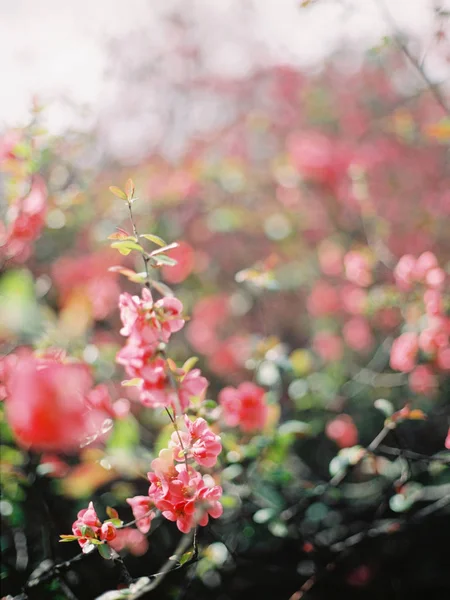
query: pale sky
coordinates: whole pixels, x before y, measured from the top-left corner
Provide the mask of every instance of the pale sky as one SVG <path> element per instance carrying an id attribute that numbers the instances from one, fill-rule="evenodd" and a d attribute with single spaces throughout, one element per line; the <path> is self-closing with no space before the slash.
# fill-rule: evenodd
<path id="1" fill-rule="evenodd" d="M 259 47 L 266 60 L 290 62 L 304 66 L 319 65 L 323 57 L 333 51 L 344 39 L 355 47 L 355 56 L 359 49 L 377 45 L 389 31 L 377 4 L 380 0 L 320 0 L 308 9 L 300 8 L 300 0 L 0 0 L 0 72 L 3 78 L 0 93 L 0 128 L 19 125 L 26 119 L 32 95 L 36 94 L 46 102 L 51 102 L 48 112 L 48 124 L 51 130 L 62 130 L 70 119 L 67 110 L 54 100 L 64 96 L 76 105 L 87 105 L 93 119 L 109 106 L 111 89 L 105 74 L 107 67 L 111 68 L 107 43 L 128 34 L 145 32 L 149 40 L 164 52 L 166 41 L 161 35 L 161 17 L 174 10 L 186 15 L 194 23 L 199 36 L 208 49 L 210 68 L 219 72 L 237 74 L 251 67 L 251 56 L 247 47 Z M 426 44 L 432 33 L 431 7 L 434 0 L 384 0 L 400 29 L 420 36 Z M 440 77 L 443 65 L 430 65 Z M 343 4 L 353 3 L 354 9 L 346 12 Z M 441 5 L 450 7 L 450 0 L 441 0 Z"/>

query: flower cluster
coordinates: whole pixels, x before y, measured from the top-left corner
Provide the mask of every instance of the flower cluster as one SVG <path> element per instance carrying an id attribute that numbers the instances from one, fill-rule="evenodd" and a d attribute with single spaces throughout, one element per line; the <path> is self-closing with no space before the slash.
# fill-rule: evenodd
<path id="1" fill-rule="evenodd" d="M 11 258 L 18 262 L 23 262 L 30 256 L 32 244 L 40 235 L 45 223 L 45 217 L 47 210 L 47 189 L 44 181 L 39 175 L 35 175 L 32 180 L 28 194 L 17 199 L 8 210 L 8 220 L 9 224 L 6 227 L 0 220 L 0 256 L 10 259 Z"/>
<path id="2" fill-rule="evenodd" d="M 113 405 L 106 387 L 102 386 L 93 387 L 93 379 L 88 365 L 81 362 L 69 362 L 62 351 L 55 351 L 39 357 L 35 356 L 31 353 L 23 352 L 10 356 L 3 369 L 4 385 L 8 421 L 17 440 L 22 446 L 37 451 L 57 451 L 70 452 L 77 451 L 82 443 L 91 438 L 101 437 L 104 424 L 107 417 L 114 414 L 115 404 Z"/>
<path id="3" fill-rule="evenodd" d="M 222 507 L 219 501 L 222 494 L 222 487 L 213 484 L 211 476 L 203 476 L 189 463 L 192 459 L 202 466 L 213 467 L 222 448 L 220 437 L 210 430 L 205 420 L 201 418 L 192 421 L 185 415 L 185 431 L 176 428 L 169 443 L 169 448 L 163 449 L 151 464 L 152 471 L 148 473 L 150 484 L 148 496 L 137 496 L 126 500 L 131 506 L 139 530 L 143 533 L 148 532 L 154 515 L 151 511 L 153 507 L 160 510 L 165 518 L 176 522 L 179 530 L 186 533 L 197 525 L 206 525 L 210 516 L 216 518 L 222 514 Z"/>
<path id="4" fill-rule="evenodd" d="M 113 541 L 117 535 L 117 529 L 113 522 L 118 519 L 108 519 L 102 523 L 98 517 L 92 502 L 90 502 L 87 509 L 83 509 L 78 512 L 77 519 L 72 526 L 73 535 L 61 535 L 61 541 L 71 541 L 76 538 L 83 551 L 85 553 L 90 551 L 94 545 L 98 545 L 102 543 Z"/>
<path id="5" fill-rule="evenodd" d="M 154 303 L 150 291 L 145 287 L 142 291 L 142 298 L 125 293 L 121 294 L 119 302 L 120 313 L 123 326 L 120 333 L 128 338 L 126 345 L 117 353 L 117 362 L 123 365 L 128 376 L 135 381 L 138 388 L 141 402 L 146 406 L 154 408 L 163 407 L 171 407 L 177 412 L 178 407 L 183 413 L 188 406 L 191 397 L 200 397 L 206 389 L 207 382 L 198 369 L 187 372 L 180 369 L 171 370 L 169 362 L 158 355 L 161 345 L 168 342 L 172 333 L 180 330 L 185 322 L 182 316 L 182 304 L 177 298 L 165 297 Z"/>
<path id="6" fill-rule="evenodd" d="M 266 423 L 268 415 L 268 407 L 265 398 L 265 393 L 264 389 L 250 382 L 245 382 L 234 388 L 229 386 L 224 388 L 219 395 L 219 402 L 222 408 L 224 421 L 228 426 L 233 427 L 237 426 L 244 432 L 250 432 L 263 429 Z"/>
<path id="7" fill-rule="evenodd" d="M 409 374 L 409 386 L 414 392 L 422 394 L 432 393 L 437 388 L 437 381 L 436 377 L 439 372 L 450 371 L 450 320 L 445 312 L 442 292 L 446 279 L 446 273 L 439 267 L 436 257 L 430 252 L 425 252 L 417 259 L 410 255 L 404 255 L 399 261 L 394 272 L 397 285 L 400 289 L 410 292 L 415 292 L 407 314 L 407 324 L 408 330 L 395 339 L 392 345 L 390 359 L 390 364 L 392 368 Z"/>

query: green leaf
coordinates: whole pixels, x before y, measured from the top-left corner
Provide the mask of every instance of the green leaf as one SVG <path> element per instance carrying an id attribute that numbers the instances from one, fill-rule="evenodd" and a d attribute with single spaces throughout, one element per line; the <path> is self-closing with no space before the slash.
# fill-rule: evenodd
<path id="1" fill-rule="evenodd" d="M 118 231 L 119 232 L 115 232 L 110 235 L 109 235 L 107 239 L 121 241 L 132 241 L 137 242 L 137 238 L 134 236 L 128 235 L 124 232 Z"/>
<path id="2" fill-rule="evenodd" d="M 123 522 L 121 519 L 117 518 L 111 518 L 104 521 L 104 522 L 108 523 L 108 522 L 112 523 L 115 527 L 122 527 L 123 523 Z"/>
<path id="3" fill-rule="evenodd" d="M 127 387 L 135 386 L 139 385 L 142 381 L 142 379 L 138 378 L 132 378 L 134 379 L 127 380 L 123 380 L 121 383 L 122 386 Z"/>
<path id="4" fill-rule="evenodd" d="M 106 544 L 102 544 L 98 546 L 98 550 L 100 554 L 104 559 L 108 560 L 112 559 L 112 552 L 110 547 Z"/>
<path id="5" fill-rule="evenodd" d="M 107 506 L 106 509 L 106 513 L 110 519 L 118 519 L 119 517 L 117 510 L 109 506 Z"/>
<path id="6" fill-rule="evenodd" d="M 115 186 L 109 186 L 109 190 L 117 197 L 120 199 L 127 201 L 128 201 L 127 194 L 119 188 Z"/>
<path id="7" fill-rule="evenodd" d="M 186 552 L 180 557 L 179 562 L 180 565 L 183 565 L 193 558 L 193 551 L 189 551 L 187 552 Z"/>
<path id="8" fill-rule="evenodd" d="M 188 373 L 195 365 L 198 361 L 199 360 L 198 357 L 193 356 L 193 357 L 188 358 L 185 362 L 182 367 L 182 370 L 186 373 Z"/>
<path id="9" fill-rule="evenodd" d="M 214 409 L 217 407 L 217 403 L 213 400 L 209 399 L 203 402 L 204 409 L 205 408 L 210 409 Z"/>
<path id="10" fill-rule="evenodd" d="M 80 528 L 81 534 L 85 537 L 90 537 L 94 538 L 95 534 L 92 528 L 86 525 L 82 525 Z"/>
<path id="11" fill-rule="evenodd" d="M 160 248 L 159 248 L 151 252 L 149 255 L 151 257 L 158 255 L 162 253 L 178 247 L 180 245 L 176 242 L 175 242 Z"/>
<path id="12" fill-rule="evenodd" d="M 166 255 L 162 254 L 161 255 L 154 257 L 152 257 L 152 259 L 158 266 L 161 265 L 174 266 L 178 263 L 177 262 L 176 260 Z"/>
<path id="13" fill-rule="evenodd" d="M 111 244 L 111 248 L 118 249 L 122 255 L 128 255 L 132 250 L 136 250 L 143 254 L 145 251 L 139 244 L 130 240 L 124 240 L 122 241 L 118 241 Z"/>
<path id="14" fill-rule="evenodd" d="M 60 542 L 70 542 L 74 541 L 78 539 L 78 536 L 72 535 L 60 535 Z"/>
<path id="15" fill-rule="evenodd" d="M 158 245 L 159 246 L 163 247 L 167 245 L 165 241 L 161 238 L 158 236 L 151 234 L 142 234 L 138 237 L 144 238 Z"/>

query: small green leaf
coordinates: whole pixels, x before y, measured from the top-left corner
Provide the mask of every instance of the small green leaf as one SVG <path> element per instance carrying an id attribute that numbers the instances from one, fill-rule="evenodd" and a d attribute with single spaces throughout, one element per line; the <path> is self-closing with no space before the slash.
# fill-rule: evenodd
<path id="1" fill-rule="evenodd" d="M 60 535 L 60 542 L 71 542 L 78 539 L 78 536 L 72 535 Z"/>
<path id="2" fill-rule="evenodd" d="M 214 409 L 217 407 L 217 403 L 213 400 L 209 399 L 203 402 L 203 406 L 208 409 Z"/>
<path id="3" fill-rule="evenodd" d="M 185 362 L 182 367 L 182 370 L 186 373 L 188 373 L 195 365 L 198 361 L 199 360 L 198 357 L 193 356 L 193 357 L 188 358 Z"/>
<path id="4" fill-rule="evenodd" d="M 151 257 L 158 255 L 162 253 L 178 247 L 180 245 L 176 242 L 170 244 L 152 251 L 149 255 Z"/>
<path id="5" fill-rule="evenodd" d="M 130 240 L 125 240 L 121 241 L 118 241 L 111 244 L 111 248 L 118 249 L 120 253 L 124 255 L 128 255 L 132 250 L 138 250 L 141 254 L 145 252 L 143 248 L 137 243 Z"/>
<path id="6" fill-rule="evenodd" d="M 107 239 L 121 241 L 132 241 L 137 242 L 137 238 L 135 236 L 131 236 L 123 232 L 119 231 L 110 234 Z"/>
<path id="7" fill-rule="evenodd" d="M 117 518 L 111 518 L 104 521 L 104 522 L 108 523 L 108 522 L 112 523 L 115 527 L 122 527 L 123 523 L 123 522 L 121 519 Z"/>
<path id="8" fill-rule="evenodd" d="M 119 518 L 119 514 L 118 514 L 117 510 L 109 506 L 107 506 L 106 511 L 106 513 L 110 519 L 115 519 Z"/>
<path id="9" fill-rule="evenodd" d="M 162 254 L 155 257 L 152 257 L 152 259 L 157 266 L 164 265 L 171 266 L 175 266 L 178 262 L 174 259 L 166 255 Z"/>
<path id="10" fill-rule="evenodd" d="M 180 557 L 179 562 L 180 565 L 184 565 L 186 563 L 190 560 L 191 560 L 193 556 L 193 552 L 191 551 L 187 551 L 189 552 L 186 552 Z"/>
<path id="11" fill-rule="evenodd" d="M 80 528 L 81 534 L 85 537 L 92 537 L 92 539 L 95 535 L 95 534 L 92 528 L 86 525 L 82 525 Z"/>
<path id="12" fill-rule="evenodd" d="M 126 193 L 119 188 L 115 186 L 110 186 L 109 189 L 115 196 L 123 200 L 128 201 L 128 199 Z"/>
<path id="13" fill-rule="evenodd" d="M 139 385 L 142 381 L 142 379 L 138 378 L 132 378 L 134 379 L 124 380 L 121 383 L 122 386 L 126 387 L 135 386 Z"/>
<path id="14" fill-rule="evenodd" d="M 98 546 L 98 550 L 100 554 L 104 559 L 108 560 L 112 559 L 112 552 L 110 547 L 106 544 L 102 544 Z"/>
<path id="15" fill-rule="evenodd" d="M 158 236 L 151 234 L 141 234 L 140 237 L 148 240 L 158 245 L 159 246 L 163 247 L 167 245 L 165 241 L 161 238 Z"/>

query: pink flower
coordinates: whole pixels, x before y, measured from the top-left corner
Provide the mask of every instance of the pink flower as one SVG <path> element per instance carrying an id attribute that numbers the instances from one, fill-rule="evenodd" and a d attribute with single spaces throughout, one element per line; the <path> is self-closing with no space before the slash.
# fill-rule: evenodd
<path id="1" fill-rule="evenodd" d="M 450 428 L 449 428 L 446 439 L 444 443 L 445 448 L 449 449 L 450 451 Z"/>
<path id="2" fill-rule="evenodd" d="M 199 418 L 192 422 L 185 414 L 185 421 L 187 432 L 184 431 L 174 432 L 169 443 L 169 447 L 173 448 L 175 460 L 184 462 L 186 450 L 188 458 L 192 458 L 199 464 L 206 467 L 211 467 L 215 465 L 217 461 L 217 456 L 221 453 L 222 447 L 220 437 L 212 432 L 209 428 L 207 423 L 203 418 Z M 182 444 L 180 443 L 180 437 Z"/>
<path id="3" fill-rule="evenodd" d="M 428 272 L 432 269 L 438 267 L 438 262 L 435 255 L 431 252 L 428 251 L 421 254 L 417 260 L 414 269 L 414 277 L 416 281 L 423 282 Z"/>
<path id="4" fill-rule="evenodd" d="M 92 500 L 89 504 L 87 509 L 83 509 L 79 511 L 77 516 L 79 522 L 92 528 L 96 531 L 101 525 L 101 523 L 97 516 Z"/>
<path id="5" fill-rule="evenodd" d="M 446 371 L 450 371 L 450 346 L 445 347 L 438 348 L 436 360 L 437 365 L 441 370 Z"/>
<path id="6" fill-rule="evenodd" d="M 129 401 L 125 399 L 121 399 L 113 403 L 110 396 L 107 386 L 104 384 L 100 384 L 91 390 L 87 395 L 86 400 L 87 404 L 94 409 L 101 410 L 108 414 L 113 418 L 123 418 L 128 415 L 130 407 Z"/>
<path id="7" fill-rule="evenodd" d="M 119 552 L 125 549 L 129 551 L 132 555 L 141 556 L 145 554 L 150 546 L 145 535 L 137 529 L 129 528 L 125 528 L 117 530 L 117 536 L 108 544 L 114 549 Z"/>
<path id="8" fill-rule="evenodd" d="M 437 382 L 435 375 L 430 367 L 426 365 L 418 365 L 410 374 L 408 380 L 410 389 L 418 394 L 430 395 L 436 390 Z"/>
<path id="9" fill-rule="evenodd" d="M 338 446 L 342 448 L 354 446 L 358 441 L 358 431 L 352 419 L 349 415 L 343 414 L 338 416 L 327 424 L 326 429 L 326 435 L 331 439 L 335 441 Z"/>
<path id="10" fill-rule="evenodd" d="M 104 541 L 109 542 L 116 538 L 117 533 L 117 529 L 116 528 L 111 522 L 106 522 L 102 524 L 100 531 L 100 539 Z"/>
<path id="11" fill-rule="evenodd" d="M 416 333 L 411 332 L 407 332 L 395 339 L 392 345 L 390 356 L 390 365 L 392 369 L 405 372 L 412 371 L 416 364 L 417 355 L 419 348 L 418 337 Z"/>
<path id="12" fill-rule="evenodd" d="M 353 317 L 343 326 L 343 336 L 348 346 L 357 351 L 361 351 L 366 350 L 372 346 L 373 342 L 373 337 L 369 326 L 367 320 L 361 317 Z"/>
<path id="13" fill-rule="evenodd" d="M 132 296 L 128 293 L 125 292 L 120 295 L 119 300 L 120 317 L 122 321 L 123 326 L 119 332 L 124 336 L 130 336 L 136 323 L 140 316 L 141 307 L 146 304 L 149 304 L 149 308 L 151 308 L 153 304 L 151 293 L 147 288 L 144 288 L 142 292 L 143 297 L 143 301 L 137 296 Z"/>
<path id="14" fill-rule="evenodd" d="M 219 402 L 222 407 L 224 419 L 226 424 L 231 427 L 239 426 L 242 431 L 247 432 L 262 430 L 266 424 L 268 413 L 268 408 L 265 399 L 265 390 L 250 382 L 246 382 L 239 385 L 238 388 L 226 387 L 219 392 Z"/>
<path id="15" fill-rule="evenodd" d="M 341 305 L 338 293 L 334 286 L 331 285 L 324 281 L 319 281 L 314 286 L 307 300 L 307 308 L 309 313 L 314 316 L 320 316 L 337 313 L 341 307 Z"/>
<path id="16" fill-rule="evenodd" d="M 223 489 L 219 486 L 207 486 L 201 475 L 193 469 L 186 470 L 186 466 L 183 464 L 176 467 L 178 474 L 177 478 L 172 479 L 170 483 L 169 492 L 163 500 L 159 501 L 157 507 L 161 510 L 164 517 L 172 521 L 176 521 L 178 529 L 184 533 L 188 533 L 196 524 L 203 526 L 208 523 L 209 515 L 216 519 L 222 514 L 223 508 L 219 501 Z"/>
<path id="17" fill-rule="evenodd" d="M 37 239 L 40 235 L 45 223 L 45 217 L 47 209 L 47 189 L 43 178 L 39 175 L 34 175 L 31 184 L 31 188 L 27 196 L 18 199 L 10 209 L 8 214 L 10 222 L 4 233 L 4 240 L 0 242 L 0 252 L 9 258 L 13 258 L 17 261 L 24 262 L 30 254 L 32 242 Z"/>
<path id="18" fill-rule="evenodd" d="M 127 503 L 131 506 L 134 518 L 137 520 L 136 525 L 139 530 L 140 531 L 145 534 L 150 530 L 151 522 L 155 515 L 155 512 L 150 512 L 153 506 L 151 499 L 147 496 L 136 496 L 131 498 L 127 498 Z"/>
<path id="19" fill-rule="evenodd" d="M 424 301 L 426 313 L 429 315 L 440 315 L 443 311 L 443 301 L 441 292 L 434 289 L 427 289 L 424 294 Z"/>
<path id="20" fill-rule="evenodd" d="M 344 263 L 346 276 L 348 280 L 362 287 L 368 287 L 372 282 L 371 264 L 368 258 L 360 252 L 350 251 L 344 256 Z"/>
<path id="21" fill-rule="evenodd" d="M 446 275 L 442 268 L 433 268 L 427 272 L 425 279 L 426 284 L 430 287 L 435 289 L 442 288 L 446 279 Z"/>
<path id="22" fill-rule="evenodd" d="M 102 409 L 92 408 L 87 400 L 92 384 L 92 378 L 88 366 L 82 363 L 65 363 L 30 356 L 19 358 L 14 368 L 8 373 L 7 384 L 6 412 L 9 424 L 17 440 L 22 446 L 42 451 L 71 452 L 78 450 L 81 444 L 87 437 L 98 433 L 107 415 Z"/>
<path id="23" fill-rule="evenodd" d="M 185 323 L 185 320 L 181 317 L 183 309 L 183 305 L 177 298 L 169 297 L 165 297 L 156 302 L 155 307 L 160 319 L 162 328 L 168 341 L 170 334 L 181 330 Z"/>
<path id="24" fill-rule="evenodd" d="M 179 387 L 179 394 L 178 394 L 182 412 L 184 412 L 189 406 L 191 398 L 195 397 L 202 399 L 208 385 L 208 381 L 205 377 L 201 376 L 201 371 L 198 369 L 193 369 L 184 376 Z"/>
<path id="25" fill-rule="evenodd" d="M 187 242 L 180 242 L 177 247 L 168 252 L 168 256 L 176 260 L 178 264 L 171 266 L 164 266 L 162 272 L 164 279 L 170 284 L 183 282 L 186 279 L 195 267 L 195 254 L 193 249 Z"/>
<path id="26" fill-rule="evenodd" d="M 339 360 L 342 358 L 343 350 L 343 346 L 341 338 L 335 334 L 325 331 L 317 333 L 314 337 L 313 342 L 313 348 L 322 359 L 327 362 L 331 362 Z"/>
<path id="27" fill-rule="evenodd" d="M 343 307 L 348 313 L 358 315 L 363 313 L 366 307 L 368 298 L 367 291 L 353 284 L 346 284 L 340 288 L 340 297 Z"/>
<path id="28" fill-rule="evenodd" d="M 414 257 L 410 254 L 406 254 L 400 258 L 394 270 L 394 274 L 398 287 L 404 290 L 408 290 L 412 287 L 415 277 L 415 273 L 416 261 Z"/>
<path id="29" fill-rule="evenodd" d="M 78 542 L 84 553 L 87 552 L 90 539 L 96 539 L 97 535 L 101 527 L 101 523 L 98 518 L 92 502 L 90 502 L 87 509 L 83 509 L 78 512 L 77 519 L 72 526 L 72 531 L 74 535 L 79 536 Z"/>

